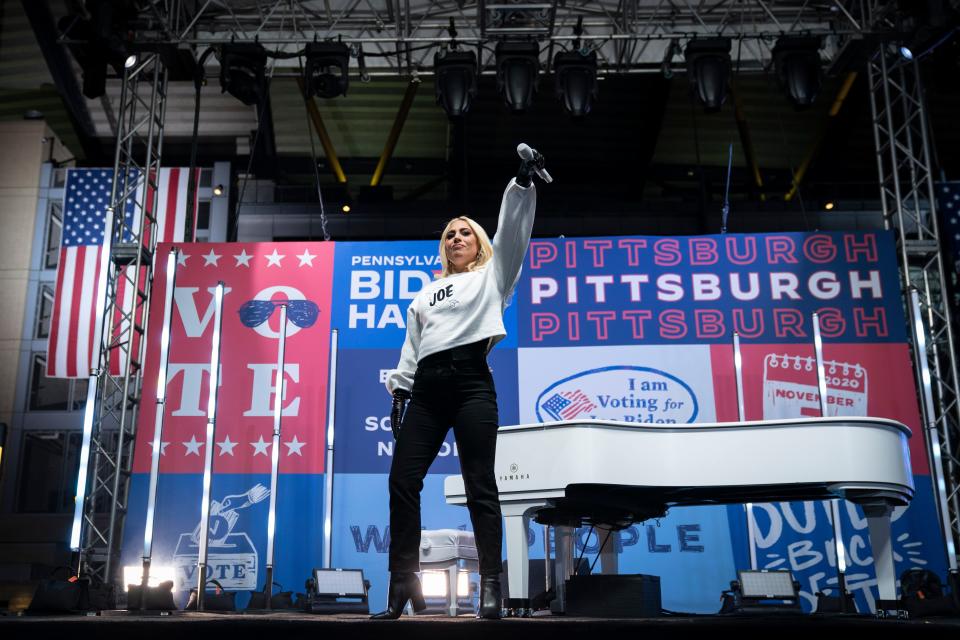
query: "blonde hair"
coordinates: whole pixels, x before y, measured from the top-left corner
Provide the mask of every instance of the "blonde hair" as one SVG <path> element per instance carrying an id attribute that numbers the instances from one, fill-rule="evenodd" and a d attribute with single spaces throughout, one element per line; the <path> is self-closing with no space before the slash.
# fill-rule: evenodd
<path id="1" fill-rule="evenodd" d="M 437 277 L 442 278 L 449 276 L 452 272 L 450 262 L 446 255 L 445 240 L 448 232 L 454 223 L 460 221 L 464 222 L 470 227 L 478 242 L 478 254 L 475 260 L 467 264 L 465 271 L 475 271 L 493 258 L 493 248 L 488 236 L 483 227 L 467 216 L 460 216 L 451 219 L 446 224 L 440 238 L 439 247 L 439 254 L 441 259 L 442 271 Z"/>

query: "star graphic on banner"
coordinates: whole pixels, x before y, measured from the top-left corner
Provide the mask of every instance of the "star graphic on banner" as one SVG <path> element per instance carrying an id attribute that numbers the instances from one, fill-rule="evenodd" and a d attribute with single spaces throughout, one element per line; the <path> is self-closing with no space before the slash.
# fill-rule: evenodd
<path id="1" fill-rule="evenodd" d="M 160 454 L 161 456 L 165 455 L 165 450 L 169 442 L 161 442 L 160 445 Z M 152 449 L 153 447 L 154 449 L 154 443 L 152 440 L 148 442 Z"/>
<path id="2" fill-rule="evenodd" d="M 318 256 L 316 255 L 310 254 L 309 250 L 305 249 L 304 253 L 296 256 L 300 260 L 299 267 L 306 266 L 313 267 L 312 261 Z"/>
<path id="3" fill-rule="evenodd" d="M 288 456 L 295 454 L 302 457 L 301 449 L 307 443 L 303 442 L 299 442 L 295 434 L 293 438 L 290 442 L 284 443 L 288 448 Z"/>
<path id="4" fill-rule="evenodd" d="M 177 260 L 178 266 L 186 266 L 186 262 L 190 255 L 186 254 L 181 251 L 178 255 Z"/>
<path id="5" fill-rule="evenodd" d="M 236 254 L 233 256 L 236 261 L 235 267 L 244 266 L 248 268 L 250 267 L 249 262 L 253 256 L 244 252 L 246 251 L 242 249 L 241 254 Z"/>
<path id="6" fill-rule="evenodd" d="M 182 444 L 186 447 L 186 451 L 185 455 L 200 455 L 200 448 L 204 443 L 197 440 L 195 434 L 189 442 L 183 442 Z"/>
<path id="7" fill-rule="evenodd" d="M 227 454 L 233 456 L 234 454 L 233 449 L 237 446 L 238 442 L 232 442 L 227 434 L 222 442 L 215 443 L 220 447 L 220 451 L 219 455 Z"/>
<path id="8" fill-rule="evenodd" d="M 202 256 L 205 260 L 204 267 L 211 265 L 218 266 L 218 261 L 222 256 L 217 254 L 211 248 L 210 253 Z"/>
<path id="9" fill-rule="evenodd" d="M 267 457 L 267 451 L 271 444 L 272 443 L 264 441 L 263 436 L 261 435 L 258 442 L 253 442 L 249 443 L 254 447 L 254 454 L 252 455 L 257 455 L 261 454 Z"/>
<path id="10" fill-rule="evenodd" d="M 280 262 L 285 256 L 278 253 L 278 249 L 274 249 L 273 253 L 270 255 L 264 256 L 268 261 L 267 267 L 273 266 L 282 267 Z"/>

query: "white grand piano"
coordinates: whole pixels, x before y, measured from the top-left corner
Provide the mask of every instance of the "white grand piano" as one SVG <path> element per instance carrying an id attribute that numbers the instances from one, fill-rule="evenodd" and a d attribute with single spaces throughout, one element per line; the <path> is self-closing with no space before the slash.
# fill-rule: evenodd
<path id="1" fill-rule="evenodd" d="M 907 440 L 912 433 L 904 424 L 881 418 L 837 417 L 730 423 L 703 423 L 684 425 L 651 425 L 601 420 L 585 420 L 500 427 L 495 468 L 504 518 L 509 572 L 509 592 L 512 598 L 528 598 L 527 525 L 531 518 L 548 523 L 628 524 L 663 515 L 668 508 L 677 506 L 842 498 L 861 505 L 867 518 L 881 600 L 896 600 L 895 572 L 890 535 L 890 515 L 894 507 L 908 504 L 914 493 Z M 447 476 L 444 490 L 448 504 L 467 504 L 462 476 Z"/>

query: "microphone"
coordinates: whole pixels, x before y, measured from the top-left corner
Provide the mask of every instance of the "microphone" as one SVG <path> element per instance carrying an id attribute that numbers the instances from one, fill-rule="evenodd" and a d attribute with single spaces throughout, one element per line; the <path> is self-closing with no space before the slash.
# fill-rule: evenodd
<path id="1" fill-rule="evenodd" d="M 525 143 L 520 143 L 517 147 L 517 153 L 524 161 L 536 163 L 543 157 L 537 151 Z M 538 176 L 546 183 L 551 183 L 553 180 L 550 174 L 542 167 L 536 167 L 535 165 L 534 169 Z"/>

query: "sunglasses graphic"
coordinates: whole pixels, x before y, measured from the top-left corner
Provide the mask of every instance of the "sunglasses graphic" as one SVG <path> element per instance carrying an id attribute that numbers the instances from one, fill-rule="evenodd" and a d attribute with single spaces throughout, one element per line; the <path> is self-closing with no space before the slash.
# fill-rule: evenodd
<path id="1" fill-rule="evenodd" d="M 277 302 L 261 300 L 250 300 L 242 305 L 238 311 L 242 325 L 251 328 L 255 328 L 266 322 L 273 314 L 278 307 L 285 304 L 287 308 L 287 319 L 296 326 L 302 328 L 307 328 L 315 324 L 319 314 L 319 307 L 315 302 L 308 300 L 290 300 L 283 302 Z"/>

